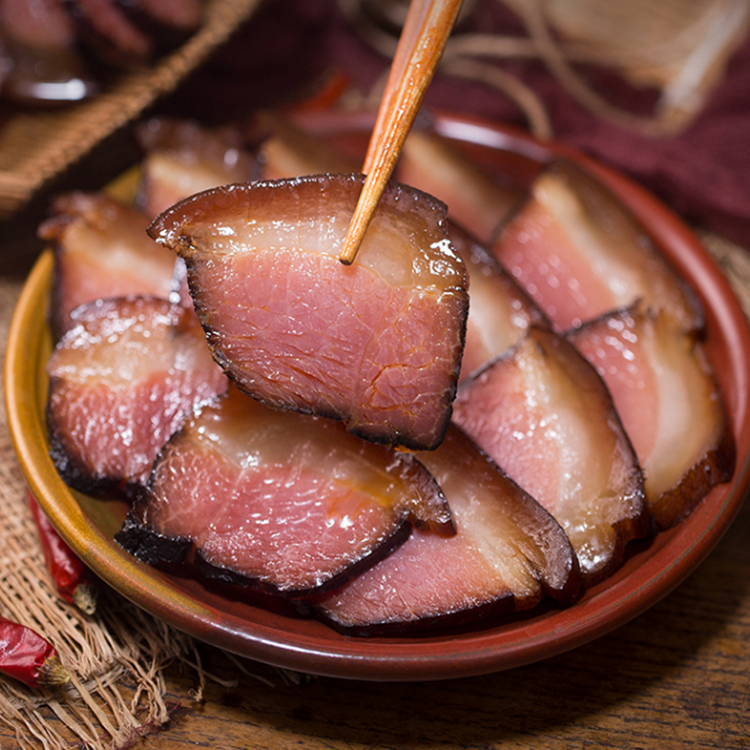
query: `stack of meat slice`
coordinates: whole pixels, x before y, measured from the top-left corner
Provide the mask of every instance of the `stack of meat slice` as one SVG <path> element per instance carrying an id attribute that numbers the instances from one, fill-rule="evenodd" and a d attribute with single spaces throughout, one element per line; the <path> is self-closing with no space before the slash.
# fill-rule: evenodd
<path id="1" fill-rule="evenodd" d="M 565 331 L 608 312 L 629 306 L 639 300 L 652 309 L 667 309 L 685 331 L 701 329 L 703 323 L 700 305 L 691 289 L 673 270 L 636 219 L 608 189 L 583 168 L 570 161 L 561 159 L 553 162 L 534 180 L 527 199 L 519 205 L 492 246 L 492 252 L 544 311 L 559 331 Z"/>
<path id="2" fill-rule="evenodd" d="M 419 453 L 418 458 L 430 470 L 446 494 L 458 532 L 447 539 L 417 530 L 396 552 L 334 593 L 311 601 L 311 610 L 342 631 L 371 635 L 431 626 L 465 623 L 531 609 L 547 596 L 565 606 L 577 600 L 581 590 L 579 566 L 568 539 L 558 523 L 539 503 L 511 480 L 456 426 L 452 426 L 442 445 L 436 451 Z"/>
<path id="3" fill-rule="evenodd" d="M 160 289 L 97 302 L 75 295 L 62 246 L 92 243 L 86 212 L 104 215 L 107 200 L 77 197 L 60 203 L 42 233 L 58 244 L 58 286 L 80 306 L 59 315 L 61 339 L 51 360 L 50 425 L 54 456 L 65 479 L 98 494 L 126 486 L 134 502 L 117 540 L 152 565 L 181 565 L 204 576 L 294 599 L 302 610 L 352 634 L 388 633 L 465 622 L 527 610 L 546 598 L 564 607 L 618 568 L 629 542 L 675 523 L 733 470 L 732 439 L 720 395 L 700 342 L 701 308 L 620 202 L 574 164 L 558 163 L 542 173 L 489 252 L 446 214 L 439 200 L 401 184 L 389 187 L 356 264 L 344 267 L 336 257 L 362 183 L 358 175 L 286 177 L 283 170 L 302 164 L 326 173 L 326 152 L 287 135 L 283 149 L 266 146 L 259 167 L 280 179 L 216 187 L 187 197 L 203 180 L 235 174 L 225 157 L 231 146 L 197 129 L 158 125 L 143 167 L 142 204 L 156 212 L 161 201 L 184 198 L 158 216 L 148 230 L 154 260 L 166 245 L 181 259 L 159 267 Z M 531 246 L 546 285 L 526 275 L 520 247 Z M 592 293 L 551 297 L 553 275 L 572 291 L 592 286 Z M 148 440 L 135 435 L 143 421 L 160 426 Z M 115 452 L 125 459 L 115 468 L 99 466 Z M 254 161 L 241 151 L 236 160 L 244 173 Z M 104 248 L 108 231 L 106 221 L 96 225 Z M 674 440 L 690 423 L 693 440 Z M 104 438 L 96 429 L 105 424 L 115 428 Z"/>
<path id="4" fill-rule="evenodd" d="M 641 470 L 606 387 L 594 369 L 565 338 L 553 332 L 534 328 L 505 356 L 495 360 L 464 384 L 455 404 L 454 419 L 476 442 L 561 523 L 572 543 L 588 585 L 608 576 L 621 563 L 627 542 L 645 535 L 648 529 Z"/>
<path id="5" fill-rule="evenodd" d="M 667 528 L 686 516 L 713 486 L 731 478 L 735 459 L 733 438 L 716 378 L 703 348 L 704 321 L 701 306 L 694 293 L 670 266 L 638 221 L 606 187 L 578 165 L 560 159 L 552 163 L 533 183 L 527 200 L 518 207 L 491 250 L 545 312 L 554 325 L 589 360 L 606 383 L 645 474 L 646 503 L 658 528 Z"/>
<path id="6" fill-rule="evenodd" d="M 141 492 L 159 450 L 192 411 L 227 391 L 229 381 L 211 357 L 192 306 L 186 304 L 184 263 L 148 238 L 147 230 L 153 216 L 100 193 L 75 192 L 58 196 L 53 202 L 49 217 L 39 228 L 39 236 L 51 243 L 55 258 L 50 321 L 56 348 L 49 362 L 50 390 L 47 413 L 52 456 L 62 477 L 72 486 L 95 496 L 120 495 L 131 498 Z M 225 134 L 203 130 L 190 123 L 151 120 L 142 127 L 151 136 L 143 140 L 149 152 L 142 165 L 142 185 L 138 195 L 146 209 L 169 193 L 179 199 L 176 185 L 189 192 L 198 184 L 203 187 L 225 182 L 227 177 L 247 168 L 253 158 Z"/>

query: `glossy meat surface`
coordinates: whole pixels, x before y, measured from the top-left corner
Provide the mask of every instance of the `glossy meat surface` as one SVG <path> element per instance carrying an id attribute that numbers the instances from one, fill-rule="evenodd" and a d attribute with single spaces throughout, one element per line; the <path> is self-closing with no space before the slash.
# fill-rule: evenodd
<path id="1" fill-rule="evenodd" d="M 215 357 L 240 388 L 269 406 L 342 419 L 354 434 L 376 441 L 419 449 L 437 446 L 447 429 L 460 366 L 468 304 L 464 265 L 453 249 L 443 228 L 444 207 L 424 194 L 393 184 L 386 191 L 354 265 L 344 266 L 337 257 L 363 181 L 359 176 L 322 176 L 230 186 L 192 196 L 160 216 L 148 231 L 157 241 L 175 250 L 187 263 L 192 297 Z"/>
<path id="2" fill-rule="evenodd" d="M 455 403 L 454 419 L 509 475 L 541 503 L 562 524 L 576 551 L 582 571 L 588 583 L 596 582 L 613 571 L 620 564 L 627 541 L 646 534 L 646 512 L 640 467 L 607 391 L 599 375 L 564 338 L 552 332 L 532 329 L 524 340 L 506 356 L 495 361 L 462 386 Z"/>
<path id="3" fill-rule="evenodd" d="M 339 422 L 294 413 L 270 410 L 233 388 L 229 397 L 195 415 L 169 443 L 156 463 L 145 500 L 137 505 L 118 538 L 124 546 L 152 563 L 165 559 L 166 540 L 187 540 L 195 546 L 200 565 L 216 576 L 291 595 L 321 588 L 354 573 L 387 552 L 408 534 L 405 524 L 425 525 L 439 535 L 453 533 L 451 515 L 441 491 L 429 473 L 411 456 L 352 437 Z"/>
<path id="4" fill-rule="evenodd" d="M 100 299 L 142 294 L 168 298 L 172 289 L 175 264 L 174 256 L 151 240 L 146 232 L 150 221 L 145 215 L 100 193 L 73 192 L 59 196 L 54 200 L 49 218 L 39 227 L 39 236 L 53 244 L 55 255 L 55 268 L 53 281 L 52 326 L 55 337 L 59 338 L 70 326 L 70 314 L 80 304 Z"/>
<path id="5" fill-rule="evenodd" d="M 712 368 L 700 343 L 695 337 L 685 334 L 667 314 L 651 314 L 637 306 L 604 316 L 570 335 L 573 343 L 594 366 L 606 382 L 644 470 L 646 494 L 651 512 L 661 528 L 670 527 L 686 516 L 714 485 L 730 479 L 734 468 L 734 444 L 722 398 Z"/>
<path id="6" fill-rule="evenodd" d="M 212 187 L 249 180 L 253 177 L 256 167 L 254 158 L 243 147 L 237 130 L 230 127 L 208 129 L 192 121 L 179 120 L 162 117 L 148 119 L 138 127 L 136 135 L 145 154 L 141 162 L 141 181 L 137 201 L 147 215 L 152 219 L 182 199 Z"/>
<path id="7" fill-rule="evenodd" d="M 495 176 L 488 173 L 457 150 L 448 140 L 433 132 L 414 129 L 407 138 L 396 169 L 396 179 L 433 195 L 447 204 L 450 218 L 464 229 L 469 231 L 485 243 L 491 242 L 502 222 L 521 201 L 520 192 L 501 184 Z"/>
<path id="8" fill-rule="evenodd" d="M 625 206 L 598 181 L 575 164 L 562 160 L 554 163 L 534 181 L 529 198 L 513 216 L 492 248 L 492 252 L 551 319 L 558 331 L 565 331 L 586 321 L 641 300 L 654 309 L 668 308 L 685 330 L 701 329 L 703 322 L 699 306 L 693 294 L 660 255 L 645 232 Z"/>
<path id="9" fill-rule="evenodd" d="M 76 309 L 73 326 L 57 345 L 47 365 L 50 379 L 47 419 L 50 435 L 50 452 L 62 477 L 74 488 L 94 494 L 118 493 L 127 495 L 147 481 L 155 455 L 195 406 L 211 400 L 227 389 L 228 381 L 210 356 L 198 326 L 190 324 L 193 319 L 181 308 L 163 300 L 147 297 L 132 297 L 88 303 Z"/>
<path id="10" fill-rule="evenodd" d="M 318 614 L 339 629 L 364 634 L 399 631 L 432 624 L 447 625 L 532 608 L 547 594 L 563 604 L 571 604 L 580 592 L 580 578 L 576 558 L 565 534 L 555 520 L 539 504 L 505 476 L 457 427 L 452 426 L 442 445 L 435 451 L 418 453 L 418 457 L 434 475 L 448 499 L 458 533 L 448 538 L 420 530 L 388 557 L 335 592 L 316 602 Z"/>
<path id="11" fill-rule="evenodd" d="M 505 352 L 522 338 L 530 326 L 550 327 L 547 318 L 500 264 L 476 240 L 450 221 L 448 227 L 451 241 L 466 265 L 469 281 L 469 311 L 460 380 L 463 380 L 480 367 Z"/>

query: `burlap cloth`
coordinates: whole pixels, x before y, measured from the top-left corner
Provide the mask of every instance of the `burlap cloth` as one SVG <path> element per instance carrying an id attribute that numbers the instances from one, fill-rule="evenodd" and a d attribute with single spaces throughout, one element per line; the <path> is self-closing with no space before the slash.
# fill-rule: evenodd
<path id="1" fill-rule="evenodd" d="M 0 675 L 0 720 L 15 730 L 19 748 L 121 748 L 129 746 L 141 735 L 165 723 L 181 697 L 172 698 L 172 706 L 165 702 L 164 668 L 174 659 L 196 664 L 196 653 L 191 639 L 156 620 L 102 585 L 97 612 L 90 618 L 59 599 L 48 580 L 33 521 L 27 507 L 25 483 L 11 446 L 3 400 L 0 404 L 0 596 L 0 615 L 28 625 L 44 635 L 55 646 L 72 677 L 72 685 L 64 690 L 35 691 Z M 5 353 L 8 327 L 22 283 L 1 279 L 0 284 L 0 346 Z M 195 672 L 197 694 L 183 696 L 186 703 L 200 698 L 202 679 L 199 670 Z"/>

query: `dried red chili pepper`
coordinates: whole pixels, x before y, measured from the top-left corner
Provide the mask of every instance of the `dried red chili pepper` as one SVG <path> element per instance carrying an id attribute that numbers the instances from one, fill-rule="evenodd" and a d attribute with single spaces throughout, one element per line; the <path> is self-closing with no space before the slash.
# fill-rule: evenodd
<path id="1" fill-rule="evenodd" d="M 74 604 L 85 613 L 90 615 L 95 611 L 97 591 L 90 572 L 83 562 L 76 556 L 56 531 L 31 492 L 28 491 L 28 503 L 35 522 L 47 569 L 58 592 L 64 600 Z"/>
<path id="2" fill-rule="evenodd" d="M 0 672 L 12 677 L 34 688 L 65 684 L 71 679 L 60 661 L 56 651 L 50 643 L 31 628 L 10 620 L 0 617 Z"/>

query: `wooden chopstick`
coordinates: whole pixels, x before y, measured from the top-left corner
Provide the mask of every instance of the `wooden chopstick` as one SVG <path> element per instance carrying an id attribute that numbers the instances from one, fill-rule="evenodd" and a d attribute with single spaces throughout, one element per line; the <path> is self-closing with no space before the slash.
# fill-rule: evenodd
<path id="1" fill-rule="evenodd" d="M 425 95 L 459 11 L 462 0 L 412 0 L 393 61 L 372 134 L 363 168 L 366 178 L 339 256 L 342 263 L 349 265 L 354 259 Z"/>

